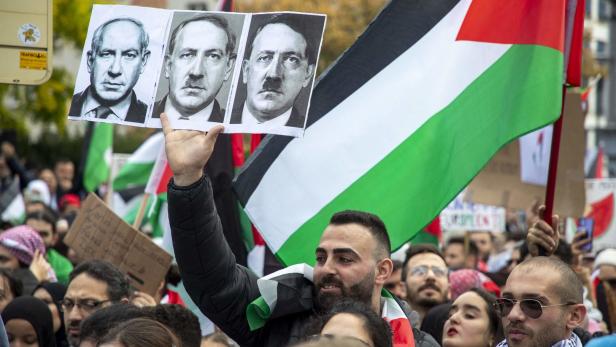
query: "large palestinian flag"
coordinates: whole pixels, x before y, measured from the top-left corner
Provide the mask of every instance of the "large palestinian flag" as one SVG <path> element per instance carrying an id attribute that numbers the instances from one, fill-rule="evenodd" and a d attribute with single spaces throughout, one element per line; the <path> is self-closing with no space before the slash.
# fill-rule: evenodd
<path id="1" fill-rule="evenodd" d="M 565 0 L 525 0 L 505 1 L 483 0 L 392 0 L 352 47 L 347 50 L 319 81 L 313 93 L 305 138 L 268 136 L 236 179 L 235 188 L 248 215 L 274 253 L 286 264 L 313 262 L 315 246 L 330 217 L 336 212 L 347 209 L 370 211 L 380 216 L 387 225 L 394 249 L 400 246 L 431 221 L 458 194 L 497 151 L 511 140 L 556 120 L 560 113 L 564 72 L 563 61 Z"/>

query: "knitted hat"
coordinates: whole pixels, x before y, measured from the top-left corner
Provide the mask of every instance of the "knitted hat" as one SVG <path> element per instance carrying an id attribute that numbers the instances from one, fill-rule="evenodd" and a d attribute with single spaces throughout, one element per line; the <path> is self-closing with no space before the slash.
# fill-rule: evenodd
<path id="1" fill-rule="evenodd" d="M 33 259 L 35 251 L 38 249 L 41 254 L 45 255 L 46 252 L 44 243 L 38 232 L 31 227 L 26 225 L 22 225 L 7 230 L 0 234 L 0 245 L 4 246 L 8 251 L 20 261 L 26 265 L 30 265 Z"/>
<path id="2" fill-rule="evenodd" d="M 612 248 L 608 248 L 600 252 L 597 256 L 594 263 L 594 267 L 596 270 L 599 266 L 604 265 L 609 265 L 616 266 L 616 249 Z"/>
<path id="3" fill-rule="evenodd" d="M 453 271 L 449 276 L 451 299 L 452 301 L 462 294 L 469 290 L 473 288 L 482 288 L 482 284 L 480 276 L 478 271 L 470 269 L 459 269 L 461 270 Z"/>

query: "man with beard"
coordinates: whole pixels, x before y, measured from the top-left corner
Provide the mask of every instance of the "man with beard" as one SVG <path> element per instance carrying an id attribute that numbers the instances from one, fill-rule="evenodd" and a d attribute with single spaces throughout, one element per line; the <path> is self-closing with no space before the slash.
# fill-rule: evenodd
<path id="1" fill-rule="evenodd" d="M 129 283 L 126 278 L 118 269 L 108 262 L 97 260 L 93 260 L 82 263 L 76 267 L 70 275 L 69 282 L 65 296 L 61 303 L 64 314 L 64 320 L 68 341 L 71 346 L 78 346 L 80 341 L 81 322 L 99 309 L 118 303 L 123 302 L 128 303 L 130 295 Z"/>
<path id="2" fill-rule="evenodd" d="M 236 263 L 235 258 L 224 238 L 220 220 L 214 205 L 212 188 L 202 169 L 210 158 L 217 136 L 222 130 L 222 126 L 216 126 L 207 133 L 171 129 L 167 115 L 163 113 L 161 117 L 165 138 L 167 159 L 174 176 L 168 187 L 169 216 L 176 259 L 187 291 L 205 315 L 241 346 L 285 346 L 304 337 L 306 323 L 317 314 L 327 311 L 334 303 L 342 298 L 351 298 L 362 302 L 380 314 L 382 309 L 381 290 L 393 267 L 390 257 L 390 243 L 384 224 L 377 216 L 364 212 L 346 211 L 335 214 L 326 228 L 315 251 L 316 259 L 313 275 L 308 278 L 300 277 L 295 281 L 283 281 L 273 289 L 277 292 L 292 288 L 291 292 L 300 294 L 300 308 L 278 305 L 270 314 L 276 317 L 268 320 L 263 327 L 251 329 L 247 317 L 247 307 L 262 295 L 255 274 Z M 412 329 L 416 346 L 437 346 L 432 338 L 416 329 Z"/>
<path id="3" fill-rule="evenodd" d="M 508 278 L 501 298 L 497 300 L 500 310 L 506 340 L 500 343 L 498 347 L 515 346 L 546 346 L 581 347 L 582 343 L 577 335 L 572 330 L 583 323 L 586 315 L 586 309 L 583 303 L 583 284 L 570 266 L 558 259 L 547 257 L 533 257 L 516 266 Z"/>
<path id="4" fill-rule="evenodd" d="M 428 244 L 418 244 L 410 247 L 407 251 L 406 258 L 403 269 L 403 277 L 405 281 L 407 289 L 407 301 L 411 304 L 411 308 L 418 313 L 421 321 L 429 310 L 434 307 L 447 301 L 449 297 L 449 287 L 448 270 L 446 262 L 443 256 L 436 247 Z"/>

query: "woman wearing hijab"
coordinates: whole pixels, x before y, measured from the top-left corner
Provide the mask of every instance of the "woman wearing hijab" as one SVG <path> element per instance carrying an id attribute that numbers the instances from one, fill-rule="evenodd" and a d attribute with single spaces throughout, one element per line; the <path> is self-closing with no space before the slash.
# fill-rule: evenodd
<path id="1" fill-rule="evenodd" d="M 14 276 L 23 282 L 23 289 L 25 293 L 31 293 L 40 282 L 47 281 L 56 282 L 56 277 L 49 263 L 45 260 L 46 250 L 44 243 L 38 232 L 31 227 L 26 225 L 22 225 L 7 230 L 0 234 L 0 267 L 13 271 Z"/>
<path id="2" fill-rule="evenodd" d="M 47 305 L 39 299 L 32 297 L 25 296 L 17 298 L 10 302 L 2 313 L 2 317 L 8 337 L 10 346 L 25 345 L 36 347 L 56 347 L 53 329 L 52 315 Z"/>
<path id="3" fill-rule="evenodd" d="M 69 347 L 65 330 L 64 319 L 60 304 L 61 300 L 63 299 L 67 289 L 65 285 L 58 283 L 53 283 L 45 282 L 36 287 L 32 295 L 47 304 L 52 314 L 53 329 L 55 334 L 56 346 L 59 347 Z"/>

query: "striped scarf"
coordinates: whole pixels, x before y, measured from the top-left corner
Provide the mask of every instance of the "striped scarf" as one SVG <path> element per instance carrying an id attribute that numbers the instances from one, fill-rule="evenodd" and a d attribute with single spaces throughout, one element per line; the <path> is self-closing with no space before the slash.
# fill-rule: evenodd
<path id="1" fill-rule="evenodd" d="M 581 347 L 583 346 L 581 341 L 577 335 L 573 333 L 572 333 L 570 337 L 568 339 L 562 340 L 551 346 L 554 347 Z M 497 345 L 497 347 L 508 347 L 508 345 L 507 340 L 503 340 L 502 342 Z"/>
<path id="2" fill-rule="evenodd" d="M 282 317 L 294 313 L 312 310 L 313 306 L 312 292 L 313 288 L 313 268 L 306 264 L 297 264 L 278 271 L 261 278 L 257 282 L 261 296 L 249 304 L 246 311 L 248 323 L 252 331 L 259 329 L 264 326 L 269 319 Z M 390 325 L 393 335 L 393 347 L 415 347 L 414 338 L 411 324 L 400 305 L 388 291 L 383 290 L 381 295 L 383 304 L 381 315 Z M 280 305 L 277 303 L 285 303 Z"/>

